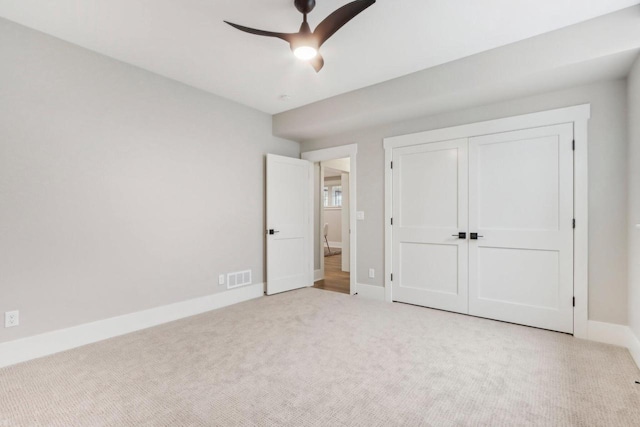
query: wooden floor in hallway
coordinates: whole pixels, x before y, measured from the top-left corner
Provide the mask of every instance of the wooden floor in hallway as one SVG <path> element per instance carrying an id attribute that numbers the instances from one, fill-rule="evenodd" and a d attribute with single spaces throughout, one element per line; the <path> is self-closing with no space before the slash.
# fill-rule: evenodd
<path id="1" fill-rule="evenodd" d="M 342 254 L 333 255 L 325 257 L 325 272 L 324 279 L 314 283 L 314 287 L 320 289 L 349 294 L 350 292 L 350 273 L 342 271 L 341 267 L 342 265 Z"/>

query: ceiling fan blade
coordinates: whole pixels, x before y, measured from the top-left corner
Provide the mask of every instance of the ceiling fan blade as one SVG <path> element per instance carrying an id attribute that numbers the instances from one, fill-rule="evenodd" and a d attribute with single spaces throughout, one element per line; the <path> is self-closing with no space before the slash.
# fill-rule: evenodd
<path id="1" fill-rule="evenodd" d="M 376 0 L 356 0 L 338 9 L 332 13 L 317 26 L 314 33 L 320 46 L 344 25 L 367 8 L 374 4 Z"/>
<path id="2" fill-rule="evenodd" d="M 324 60 L 322 56 L 321 56 L 319 52 L 314 58 L 309 61 L 309 62 L 315 70 L 317 72 L 318 72 L 323 68 L 324 64 Z"/>
<path id="3" fill-rule="evenodd" d="M 233 27 L 241 31 L 252 34 L 262 36 L 279 38 L 286 41 L 290 43 L 293 39 L 296 33 L 282 33 L 260 30 L 251 28 L 236 24 L 227 21 L 223 21 Z"/>

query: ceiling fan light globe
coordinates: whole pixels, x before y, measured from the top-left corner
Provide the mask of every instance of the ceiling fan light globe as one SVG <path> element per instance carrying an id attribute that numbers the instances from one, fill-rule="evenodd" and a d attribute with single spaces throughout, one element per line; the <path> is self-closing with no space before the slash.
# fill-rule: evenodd
<path id="1" fill-rule="evenodd" d="M 294 55 L 299 59 L 306 61 L 310 60 L 316 57 L 318 53 L 317 49 L 314 48 L 310 46 L 301 46 L 294 49 Z"/>

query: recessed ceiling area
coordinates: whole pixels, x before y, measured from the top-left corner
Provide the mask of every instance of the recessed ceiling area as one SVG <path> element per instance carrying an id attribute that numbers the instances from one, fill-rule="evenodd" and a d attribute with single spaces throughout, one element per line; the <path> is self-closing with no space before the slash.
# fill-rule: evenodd
<path id="1" fill-rule="evenodd" d="M 640 7 L 635 6 L 541 35 L 444 64 L 274 115 L 273 135 L 302 142 L 364 128 L 387 125 L 413 119 L 549 92 L 600 81 L 622 79 L 627 76 L 640 51 Z"/>
<path id="2" fill-rule="evenodd" d="M 302 18 L 291 0 L 112 0 L 108 1 L 92 0 L 0 0 L 0 16 L 86 48 L 271 114 L 289 110 L 542 34 L 640 3 L 636 0 L 487 0 L 479 1 L 457 0 L 380 0 L 336 33 L 321 49 L 326 63 L 320 74 L 294 57 L 287 44 L 277 39 L 263 38 L 241 33 L 223 23 L 224 19 L 255 28 L 285 32 L 297 32 Z M 345 0 L 318 0 L 316 8 L 308 17 L 312 29 L 331 12 L 349 1 Z"/>

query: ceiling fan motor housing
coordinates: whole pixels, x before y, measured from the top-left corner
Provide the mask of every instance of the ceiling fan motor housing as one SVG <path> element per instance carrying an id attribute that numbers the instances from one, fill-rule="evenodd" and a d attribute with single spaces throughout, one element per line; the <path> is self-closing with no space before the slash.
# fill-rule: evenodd
<path id="1" fill-rule="evenodd" d="M 314 8 L 316 4 L 316 0 L 294 0 L 295 7 L 296 7 L 299 12 L 303 14 L 307 14 L 311 12 Z"/>

